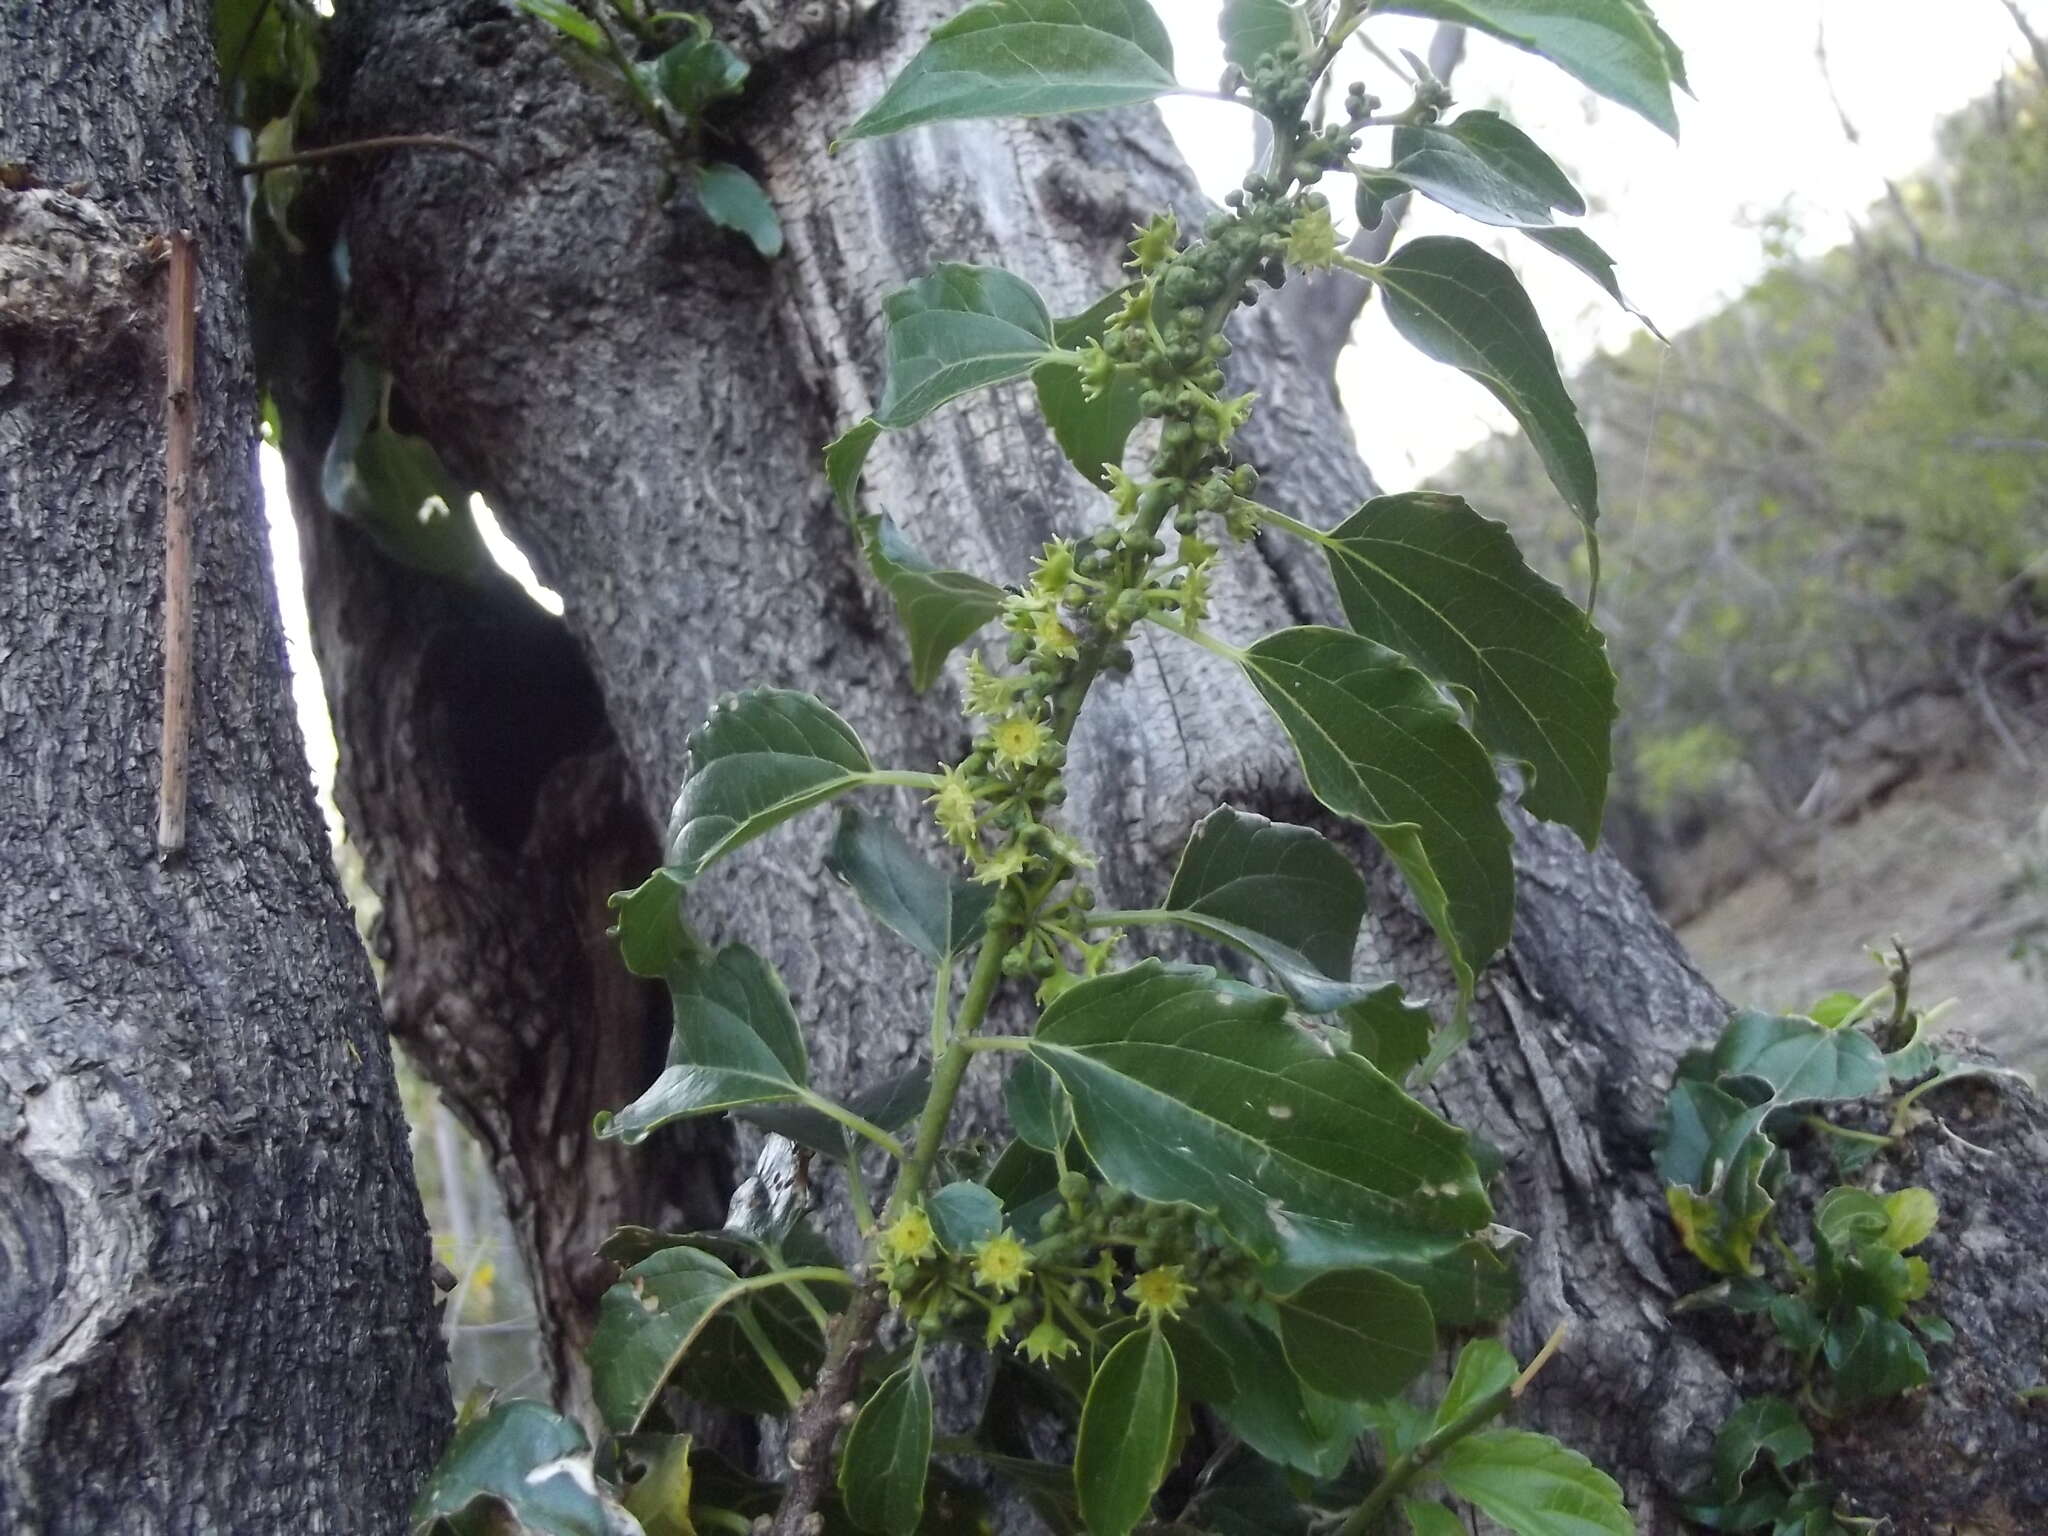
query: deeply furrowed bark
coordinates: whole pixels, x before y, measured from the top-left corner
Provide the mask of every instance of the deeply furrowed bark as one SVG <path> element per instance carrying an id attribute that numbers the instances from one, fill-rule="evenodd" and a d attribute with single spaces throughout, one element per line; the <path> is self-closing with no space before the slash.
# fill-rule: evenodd
<path id="1" fill-rule="evenodd" d="M 244 322 L 239 201 L 220 112 L 207 4 L 108 0 L 89 6 L 9 6 L 0 25 L 0 492 L 0 1529 L 11 1532 L 396 1531 L 445 1433 L 449 1407 L 426 1232 L 368 969 L 334 878 L 292 711 L 253 471 L 255 413 Z M 194 232 L 200 282 L 192 504 L 197 598 L 188 836 L 183 857 L 160 864 L 155 847 L 163 622 L 165 288 L 152 251 L 175 228 Z"/>
<path id="2" fill-rule="evenodd" d="M 414 159 L 352 169 L 345 193 L 352 294 L 436 442 L 482 485 L 565 603 L 649 820 L 664 814 L 692 729 L 717 693 L 762 682 L 810 689 L 853 722 L 880 762 L 923 768 L 965 746 L 950 685 L 914 702 L 893 615 L 867 578 L 818 472 L 818 448 L 873 404 L 883 296 L 943 259 L 994 262 L 1033 280 L 1059 313 L 1079 309 L 1113 282 L 1130 225 L 1168 204 L 1199 220 L 1192 183 L 1150 113 L 946 128 L 823 154 L 948 4 L 860 6 L 713 7 L 715 21 L 757 65 L 731 151 L 760 174 L 782 213 L 790 249 L 772 265 L 665 193 L 671 167 L 658 140 L 564 67 L 537 28 L 483 4 L 451 8 L 405 0 L 345 11 L 334 58 L 331 137 L 435 131 L 474 139 L 513 171 L 509 187 L 464 161 Z M 1745 1376 L 1739 1345 L 1669 1318 L 1669 1301 L 1702 1279 L 1668 1237 L 1649 1141 L 1673 1061 L 1716 1029 L 1725 1011 L 1620 868 L 1549 828 L 1520 828 L 1521 912 L 1516 945 L 1490 975 L 1471 1050 L 1435 1090 L 1446 1110 L 1507 1152 L 1500 1219 L 1531 1234 L 1511 1340 L 1524 1356 L 1561 1320 L 1572 1340 L 1522 1410 L 1616 1472 L 1647 1530 L 1674 1529 L 1675 1494 L 1700 1475 L 1709 1438 Z M 1990 1166 L 1929 1130 L 1911 1142 L 1912 1177 L 1937 1189 L 1947 1219 L 1929 1254 L 1939 1284 L 1978 1312 L 1923 1401 L 1870 1416 L 1841 1437 L 1822 1470 L 1853 1473 L 1901 1530 L 2015 1529 L 2040 1516 L 2039 1429 L 2011 1406 L 2033 1375 L 2044 1231 L 2029 1182 L 2043 1156 L 2039 1106 L 2016 1092 L 1992 1100 L 1973 1139 L 2005 1149 Z M 1100 691 L 1071 753 L 1071 824 L 1104 859 L 1108 900 L 1149 903 L 1194 819 L 1219 801 L 1314 820 L 1284 741 L 1243 684 L 1205 655 L 1148 634 L 1131 679 Z M 808 1025 L 819 1078 L 840 1087 L 871 1083 L 909 1066 L 923 1048 L 926 1002 L 907 959 L 820 870 L 829 821 L 811 817 L 768 837 L 693 888 L 689 915 L 711 940 L 745 939 L 778 964 Z M 1011 391 L 972 399 L 876 449 L 866 495 L 940 563 L 1010 578 L 1044 539 L 1088 530 L 1102 513 Z M 1328 523 L 1369 488 L 1326 389 L 1263 311 L 1242 318 L 1236 376 L 1262 395 L 1244 450 L 1264 470 L 1263 500 Z M 1319 568 L 1299 550 L 1269 539 L 1238 562 L 1213 626 L 1234 639 L 1332 611 Z M 1374 960 L 1428 992 L 1444 990 L 1434 944 L 1378 865 Z M 978 1066 L 969 1112 L 991 1114 L 996 1073 Z M 889 808 L 907 825 L 923 820 L 901 793 Z"/>

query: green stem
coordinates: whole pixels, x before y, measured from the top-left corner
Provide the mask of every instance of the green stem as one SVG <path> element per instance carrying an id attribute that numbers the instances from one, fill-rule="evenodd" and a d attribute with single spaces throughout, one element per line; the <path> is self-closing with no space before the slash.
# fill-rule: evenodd
<path id="1" fill-rule="evenodd" d="M 983 1021 L 1002 978 L 1002 965 L 1014 936 L 1011 925 L 991 918 L 976 965 L 954 1023 L 949 1044 L 935 1061 L 933 1083 L 920 1117 L 914 1148 L 903 1174 L 892 1191 L 884 1216 L 890 1219 L 900 1213 L 907 1201 L 920 1196 L 932 1172 L 967 1066 L 973 1057 L 972 1037 Z"/>
<path id="2" fill-rule="evenodd" d="M 1242 497 L 1236 499 L 1236 504 L 1252 513 L 1261 521 L 1319 546 L 1327 547 L 1337 542 L 1328 532 L 1296 519 L 1278 510 Z"/>
<path id="3" fill-rule="evenodd" d="M 794 1409 L 802 1399 L 803 1389 L 783 1358 L 749 1309 L 742 1307 L 734 1309 L 734 1315 L 742 1332 L 754 1349 L 790 1407 Z"/>
<path id="4" fill-rule="evenodd" d="M 1031 1042 L 1027 1036 L 980 1036 L 959 1042 L 961 1049 L 971 1053 L 998 1051 L 1024 1051 L 1029 1049 Z"/>
<path id="5" fill-rule="evenodd" d="M 940 776 L 931 773 L 906 770 L 872 770 L 859 775 L 859 781 L 870 785 L 900 787 L 935 791 L 941 786 Z"/>
<path id="6" fill-rule="evenodd" d="M 872 1205 L 866 1189 L 865 1178 L 860 1168 L 856 1149 L 855 1155 L 849 1156 L 845 1162 L 847 1184 L 857 1232 L 864 1239 L 872 1235 L 877 1225 Z"/>
<path id="7" fill-rule="evenodd" d="M 823 1096 L 804 1091 L 800 1101 L 870 1141 L 901 1162 L 908 1153 L 902 1142 L 895 1136 L 843 1106 Z"/>
<path id="8" fill-rule="evenodd" d="M 946 1047 L 950 1036 L 951 1023 L 950 1012 L 952 977 L 952 957 L 950 953 L 939 961 L 935 978 L 931 1028 L 931 1051 L 935 1062 Z"/>

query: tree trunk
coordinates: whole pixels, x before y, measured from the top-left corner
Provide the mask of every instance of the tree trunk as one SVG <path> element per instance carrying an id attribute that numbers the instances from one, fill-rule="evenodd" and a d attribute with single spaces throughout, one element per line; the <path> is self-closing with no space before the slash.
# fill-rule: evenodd
<path id="1" fill-rule="evenodd" d="M 560 62 L 540 28 L 490 7 L 395 0 L 344 10 L 330 67 L 330 138 L 427 131 L 472 139 L 511 169 L 504 185 L 469 160 L 417 157 L 352 168 L 343 192 L 354 310 L 368 323 L 430 436 L 486 493 L 555 588 L 622 757 L 618 776 L 651 835 L 684 767 L 686 737 L 718 693 L 763 682 L 812 690 L 855 725 L 880 762 L 920 768 L 965 749 L 951 684 L 914 701 L 894 615 L 869 579 L 819 474 L 819 447 L 874 403 L 884 296 L 943 259 L 999 263 L 1036 283 L 1057 313 L 1080 309 L 1113 282 L 1132 225 L 1163 205 L 1202 217 L 1193 183 L 1150 112 L 944 128 L 824 154 L 950 3 L 713 6 L 717 27 L 756 67 L 733 151 L 761 175 L 781 211 L 790 247 L 771 264 L 673 198 L 662 145 Z M 1436 1090 L 1447 1111 L 1507 1152 L 1502 1220 L 1532 1234 L 1512 1341 L 1524 1356 L 1561 1320 L 1573 1339 L 1523 1410 L 1615 1470 L 1649 1529 L 1667 1529 L 1744 1369 L 1668 1316 L 1669 1300 L 1700 1281 L 1669 1237 L 1650 1163 L 1650 1135 L 1674 1059 L 1716 1029 L 1725 1011 L 1619 866 L 1546 828 L 1522 827 L 1520 934 L 1489 978 L 1472 1049 Z M 1914 1143 L 1948 1213 L 1934 1271 L 1985 1314 L 1926 1401 L 1859 1426 L 1865 1468 L 1891 1465 L 1876 1505 L 1909 1530 L 2041 1503 L 2029 1486 L 2038 1432 L 1987 1402 L 2033 1381 L 2028 1264 L 1990 1263 L 1964 1234 L 1990 1232 L 2008 1259 L 2042 1256 L 2044 1226 L 2004 1215 L 2041 1161 L 2037 1106 L 2015 1094 L 1973 1139 L 2011 1138 L 2001 1183 L 1943 1142 Z M 1327 823 L 1303 791 L 1287 745 L 1242 681 L 1201 652 L 1146 634 L 1133 677 L 1101 692 L 1076 737 L 1069 770 L 1071 824 L 1106 860 L 1107 899 L 1149 905 L 1193 821 L 1222 798 L 1281 818 Z M 819 868 L 827 824 L 813 817 L 771 835 L 691 890 L 690 919 L 713 940 L 744 938 L 777 963 L 806 1021 L 820 1075 L 843 1088 L 906 1068 L 922 1050 L 926 1004 L 912 966 Z M 876 448 L 865 493 L 938 562 L 1008 578 L 1045 539 L 1093 527 L 1100 509 L 1011 391 L 972 399 Z M 1332 522 L 1370 489 L 1327 387 L 1264 306 L 1242 322 L 1238 377 L 1261 393 L 1248 445 L 1268 500 L 1311 521 Z M 1333 611 L 1319 566 L 1291 544 L 1269 538 L 1235 568 L 1214 623 L 1234 640 Z M 1428 994 L 1445 991 L 1435 944 L 1360 837 L 1334 828 L 1376 871 L 1374 962 Z M 343 780 L 357 803 L 414 792 L 380 775 L 423 770 L 343 722 Z M 387 900 L 415 900 L 438 876 L 394 846 L 371 858 Z M 343 694 L 382 686 L 328 633 Z M 605 919 L 594 906 L 554 942 L 583 944 Z M 433 960 L 400 944 L 389 955 L 394 978 Z M 993 1113 L 994 1073 L 970 1082 L 976 1113 Z M 922 813 L 901 794 L 889 809 L 924 836 Z M 550 1198 L 576 1199 L 573 1174 Z"/>
<path id="2" fill-rule="evenodd" d="M 256 412 L 245 334 L 239 202 L 218 97 L 208 4 L 109 0 L 90 6 L 10 6 L 0 24 L 0 428 L 0 1197 L 0 1528 L 11 1532 L 396 1531 L 445 1433 L 449 1407 L 427 1241 L 386 1041 L 309 786 L 271 590 L 253 461 Z M 184 855 L 160 862 L 156 848 L 164 606 L 166 231 L 193 234 L 200 295 L 190 486 L 196 599 L 188 829 Z"/>

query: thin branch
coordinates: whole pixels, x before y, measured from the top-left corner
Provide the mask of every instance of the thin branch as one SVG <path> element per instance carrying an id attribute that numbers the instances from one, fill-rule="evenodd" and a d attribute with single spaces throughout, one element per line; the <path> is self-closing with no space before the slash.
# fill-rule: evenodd
<path id="1" fill-rule="evenodd" d="M 165 460 L 163 689 L 158 840 L 159 855 L 166 860 L 178 854 L 185 845 L 189 739 L 193 692 L 192 617 L 191 457 L 194 437 L 197 300 L 195 246 L 188 230 L 170 234 L 165 324 Z"/>
<path id="2" fill-rule="evenodd" d="M 2001 0 L 2029 47 L 2037 70 L 2040 74 L 2044 83 L 2048 83 L 2048 42 L 2032 27 L 2017 0 Z"/>
<path id="3" fill-rule="evenodd" d="M 239 164 L 236 168 L 239 174 L 249 175 L 302 166 L 351 155 L 402 149 L 437 149 L 465 154 L 486 164 L 501 177 L 507 175 L 503 166 L 485 150 L 465 141 L 444 135 L 422 134 L 380 136 L 309 149 L 278 157 Z"/>

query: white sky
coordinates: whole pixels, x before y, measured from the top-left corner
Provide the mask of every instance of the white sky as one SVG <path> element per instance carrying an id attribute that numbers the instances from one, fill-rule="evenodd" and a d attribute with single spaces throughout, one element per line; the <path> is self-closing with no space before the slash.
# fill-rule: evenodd
<path id="1" fill-rule="evenodd" d="M 2025 46 L 2000 0 L 1656 0 L 1660 18 L 1685 51 L 1696 99 L 1680 98 L 1683 138 L 1677 145 L 1626 110 L 1595 100 L 1554 67 L 1485 38 L 1474 38 L 1453 83 L 1461 105 L 1500 107 L 1573 174 L 1593 211 L 1584 224 L 1618 262 L 1623 290 L 1671 334 L 1741 291 L 1763 267 L 1762 217 L 1789 212 L 1804 250 L 1815 254 L 1842 241 L 1851 219 L 1882 196 L 1884 177 L 1907 175 L 1930 159 L 1936 120 L 1985 92 Z M 1339 373 L 1365 459 L 1388 491 L 1409 488 L 1488 433 L 1513 425 L 1479 385 L 1412 352 L 1371 305 Z M 1634 323 L 1582 276 L 1510 232 L 1486 230 L 1418 200 L 1406 232 L 1456 232 L 1485 243 L 1520 269 L 1567 369 L 1628 336 Z M 322 796 L 331 785 L 334 749 L 307 634 L 297 549 L 277 455 L 266 446 L 262 466 L 295 692 Z M 1214 197 L 1236 184 L 1250 160 L 1251 114 L 1220 102 L 1178 97 L 1163 104 L 1170 126 Z M 1154 0 L 1173 32 L 1180 80 L 1212 88 L 1223 68 L 1214 0 Z M 1381 46 L 1424 50 L 1434 25 L 1397 16 L 1370 25 Z M 1814 56 L 1823 23 L 1834 85 L 1863 143 L 1846 142 Z M 1407 97 L 1387 72 L 1353 47 L 1350 64 L 1396 109 Z M 2024 0 L 2035 27 L 2048 30 L 2048 0 Z M 492 546 L 507 567 L 525 562 L 501 535 Z M 1369 138 L 1360 158 L 1385 150 Z"/>
<path id="2" fill-rule="evenodd" d="M 1623 290 L 1670 335 L 1746 288 L 1764 264 L 1760 219 L 1782 211 L 1792 215 L 1801 251 L 1816 254 L 1843 241 L 1850 221 L 1883 196 L 1883 178 L 1910 174 L 1930 160 L 1936 120 L 1984 93 L 2026 48 L 2001 0 L 1652 0 L 1660 19 L 1685 52 L 1695 98 L 1679 98 L 1683 137 L 1677 144 L 1627 110 L 1596 99 L 1555 67 L 1481 36 L 1473 38 L 1452 84 L 1460 106 L 1500 108 L 1574 176 L 1592 211 L 1583 224 L 1617 261 Z M 1412 352 L 1371 304 L 1339 372 L 1364 458 L 1387 490 L 1407 489 L 1486 433 L 1513 425 L 1480 386 Z M 1521 273 L 1568 370 L 1596 349 L 1626 340 L 1633 322 L 1585 278 L 1514 233 L 1486 229 L 1418 200 L 1403 232 L 1464 234 L 1510 260 Z M 1235 185 L 1250 157 L 1250 113 L 1223 103 L 1183 97 L 1166 103 L 1167 120 L 1213 196 Z M 1212 0 L 1154 0 L 1174 35 L 1179 79 L 1213 88 L 1223 68 Z M 1368 25 L 1380 45 L 1424 51 L 1434 23 L 1391 16 Z M 1354 46 L 1350 65 L 1393 110 L 1407 103 L 1406 89 Z M 1863 143 L 1847 143 L 1814 55 L 1823 24 L 1833 84 Z M 2036 30 L 2048 29 L 2048 0 L 2024 0 Z M 1385 130 L 1367 137 L 1360 159 L 1385 155 Z"/>

